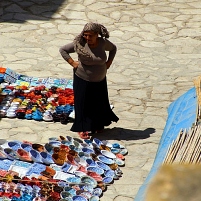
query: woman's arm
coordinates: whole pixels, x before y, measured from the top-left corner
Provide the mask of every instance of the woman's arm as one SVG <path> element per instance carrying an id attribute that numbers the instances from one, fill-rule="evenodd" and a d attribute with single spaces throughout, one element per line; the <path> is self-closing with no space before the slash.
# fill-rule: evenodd
<path id="1" fill-rule="evenodd" d="M 72 67 L 77 68 L 78 66 L 78 61 L 75 61 L 71 58 L 70 53 L 74 53 L 75 52 L 74 48 L 74 44 L 73 43 L 69 43 L 69 44 L 62 46 L 59 50 L 60 53 L 64 60 L 66 60 Z"/>
<path id="2" fill-rule="evenodd" d="M 106 65 L 108 69 L 112 63 L 114 58 L 116 54 L 117 49 L 116 45 L 115 45 L 111 42 L 109 40 L 105 39 L 105 50 L 108 51 L 109 51 L 108 60 L 107 58 Z"/>

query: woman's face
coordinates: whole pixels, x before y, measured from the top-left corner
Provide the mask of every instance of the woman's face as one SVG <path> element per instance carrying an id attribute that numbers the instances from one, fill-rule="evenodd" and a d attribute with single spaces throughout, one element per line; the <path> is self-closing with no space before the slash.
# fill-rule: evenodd
<path id="1" fill-rule="evenodd" d="M 97 42 L 98 34 L 92 31 L 87 31 L 85 32 L 84 32 L 83 36 L 88 44 L 91 45 L 95 45 Z"/>

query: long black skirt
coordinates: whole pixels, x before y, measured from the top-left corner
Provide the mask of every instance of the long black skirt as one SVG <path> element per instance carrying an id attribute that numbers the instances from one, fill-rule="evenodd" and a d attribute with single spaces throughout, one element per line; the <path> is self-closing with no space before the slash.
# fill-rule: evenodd
<path id="1" fill-rule="evenodd" d="M 78 132 L 93 131 L 92 132 L 99 130 L 103 130 L 104 126 L 109 126 L 112 122 L 117 122 L 119 119 L 114 113 L 111 108 L 109 102 L 107 84 L 106 78 L 100 82 L 89 82 L 84 80 L 80 78 L 76 75 L 74 74 L 73 88 L 74 92 L 74 101 L 75 119 L 73 124 L 71 128 L 71 131 Z"/>

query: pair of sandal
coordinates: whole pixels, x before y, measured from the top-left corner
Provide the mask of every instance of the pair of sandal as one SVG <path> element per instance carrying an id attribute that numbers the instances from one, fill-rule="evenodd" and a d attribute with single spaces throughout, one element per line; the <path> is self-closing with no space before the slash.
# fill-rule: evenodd
<path id="1" fill-rule="evenodd" d="M 78 132 L 79 137 L 82 139 L 90 139 L 89 132 L 87 131 L 83 132 Z M 103 129 L 99 130 L 93 131 L 90 133 L 94 134 L 97 133 L 101 133 L 105 130 Z"/>
<path id="2" fill-rule="evenodd" d="M 82 139 L 90 139 L 89 133 L 87 131 L 85 132 L 78 132 L 79 137 Z"/>
<path id="3" fill-rule="evenodd" d="M 55 163 L 56 164 L 60 166 L 62 166 L 67 160 L 67 150 L 59 148 L 60 147 L 54 147 L 53 150 L 52 158 Z"/>
<path id="4" fill-rule="evenodd" d="M 41 176 L 42 175 L 50 179 L 53 178 L 56 173 L 56 171 L 52 168 L 48 166 L 47 165 L 45 170 L 41 172 Z"/>

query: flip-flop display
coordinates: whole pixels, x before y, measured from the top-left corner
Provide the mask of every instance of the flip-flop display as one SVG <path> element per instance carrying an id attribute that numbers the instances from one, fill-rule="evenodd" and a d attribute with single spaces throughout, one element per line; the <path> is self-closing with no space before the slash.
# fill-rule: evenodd
<path id="1" fill-rule="evenodd" d="M 107 187 L 107 185 L 111 185 L 115 180 L 120 179 L 123 174 L 120 167 L 125 165 L 125 156 L 128 152 L 126 148 L 117 142 L 113 143 L 95 138 L 92 139 L 87 133 L 79 135 L 81 139 L 68 136 L 53 137 L 45 144 L 15 141 L 8 141 L 4 139 L 0 139 L 0 198 L 13 201 L 48 201 L 52 200 L 57 201 L 98 201 Z M 39 78 L 21 75 L 8 68 L 0 67 L 0 118 L 6 117 L 39 121 L 54 122 L 59 122 L 62 124 L 66 124 L 74 119 L 74 96 L 72 86 L 72 80 L 48 78 Z"/>
<path id="2" fill-rule="evenodd" d="M 37 200 L 46 201 L 50 200 L 59 201 L 66 200 L 81 201 L 98 201 L 103 193 L 107 189 L 107 185 L 111 185 L 115 180 L 120 179 L 123 173 L 119 167 L 122 166 L 121 159 L 117 158 L 116 153 L 113 153 L 111 147 L 119 145 L 119 149 L 126 149 L 117 142 L 108 147 L 109 142 L 100 140 L 96 138 L 92 139 L 83 140 L 69 136 L 60 136 L 59 138 L 53 137 L 44 145 L 30 142 L 8 141 L 0 138 L 0 148 L 1 152 L 0 163 L 0 196 L 12 201 L 31 201 Z M 126 165 L 124 161 L 122 165 Z"/>
<path id="3" fill-rule="evenodd" d="M 10 69 L 1 67 L 0 68 L 0 117 L 15 118 L 31 120 L 42 121 L 51 122 L 49 121 L 59 122 L 63 124 L 66 124 L 74 118 L 74 95 L 72 87 L 72 80 L 63 79 L 43 78 L 30 77 L 18 74 Z"/>

